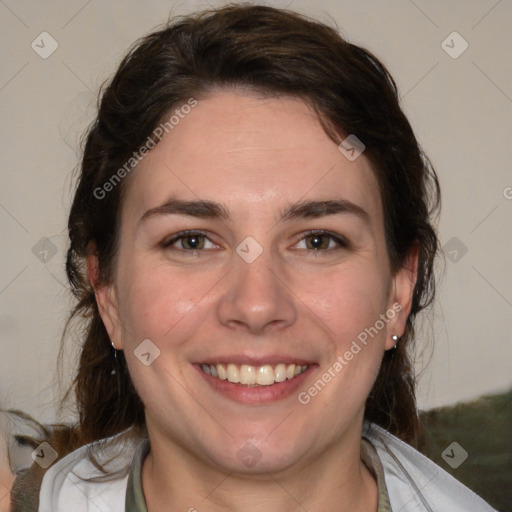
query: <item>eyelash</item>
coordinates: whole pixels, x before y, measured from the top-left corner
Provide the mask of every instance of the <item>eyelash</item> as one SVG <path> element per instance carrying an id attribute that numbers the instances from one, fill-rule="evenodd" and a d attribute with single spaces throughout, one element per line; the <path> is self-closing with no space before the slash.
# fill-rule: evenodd
<path id="1" fill-rule="evenodd" d="M 350 248 L 350 243 L 347 238 L 341 235 L 337 234 L 324 230 L 310 230 L 305 232 L 297 242 L 297 243 L 302 241 L 310 237 L 317 236 L 327 236 L 331 240 L 335 242 L 338 246 L 334 248 L 330 248 L 322 250 L 314 249 L 307 249 L 314 253 L 318 251 L 321 252 L 329 252 L 344 249 Z"/>
<path id="2" fill-rule="evenodd" d="M 160 245 L 165 249 L 169 249 L 175 243 L 180 240 L 195 236 L 209 238 L 205 232 L 194 230 L 187 230 L 176 234 L 172 239 L 168 240 L 164 240 Z M 191 252 L 199 250 L 197 249 L 191 249 L 175 248 L 173 249 L 187 252 Z"/>
<path id="3" fill-rule="evenodd" d="M 350 248 L 350 243 L 344 236 L 332 233 L 325 230 L 311 230 L 305 232 L 297 241 L 295 245 L 300 242 L 305 240 L 310 237 L 317 236 L 326 236 L 337 244 L 339 247 L 323 249 L 305 249 L 311 253 L 322 252 L 328 252 Z M 194 236 L 209 239 L 206 233 L 198 230 L 188 230 L 176 234 L 172 239 L 162 241 L 161 246 L 165 249 L 172 249 L 185 252 L 190 252 L 207 250 L 209 249 L 194 249 L 172 248 L 172 245 L 181 240 Z"/>

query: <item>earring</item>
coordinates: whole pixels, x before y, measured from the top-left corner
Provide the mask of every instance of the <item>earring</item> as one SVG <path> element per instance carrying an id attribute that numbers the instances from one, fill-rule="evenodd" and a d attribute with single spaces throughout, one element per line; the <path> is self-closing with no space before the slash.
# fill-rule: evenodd
<path id="1" fill-rule="evenodd" d="M 117 367 L 117 350 L 113 342 L 111 340 L 111 344 L 114 351 L 114 363 Z M 115 375 L 117 372 L 116 368 L 115 368 L 111 371 L 111 375 Z"/>
<path id="2" fill-rule="evenodd" d="M 393 348 L 394 349 L 396 349 L 397 344 L 399 340 L 399 337 L 397 335 L 393 335 L 391 336 L 392 340 L 396 343 L 395 344 Z"/>

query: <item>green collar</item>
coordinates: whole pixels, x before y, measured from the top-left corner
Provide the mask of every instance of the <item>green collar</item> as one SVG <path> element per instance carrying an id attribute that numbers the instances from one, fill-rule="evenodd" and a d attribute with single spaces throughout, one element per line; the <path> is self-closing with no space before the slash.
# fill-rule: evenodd
<path id="1" fill-rule="evenodd" d="M 139 445 L 136 450 L 131 466 L 127 484 L 125 506 L 125 512 L 147 512 L 147 509 L 142 487 L 142 464 L 150 449 L 149 439 L 145 438 Z"/>
<path id="2" fill-rule="evenodd" d="M 142 487 L 142 464 L 150 449 L 149 439 L 145 438 L 138 446 L 131 465 L 126 492 L 125 512 L 148 512 Z M 361 445 L 361 458 L 365 464 L 373 474 L 377 482 L 378 492 L 378 505 L 377 512 L 392 512 L 390 505 L 389 498 L 385 482 L 382 464 L 374 447 L 368 439 L 363 438 Z"/>

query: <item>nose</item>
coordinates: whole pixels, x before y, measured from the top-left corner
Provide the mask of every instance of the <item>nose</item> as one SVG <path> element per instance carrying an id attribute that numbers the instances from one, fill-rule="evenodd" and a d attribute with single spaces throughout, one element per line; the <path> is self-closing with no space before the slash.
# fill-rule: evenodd
<path id="1" fill-rule="evenodd" d="M 274 329 L 281 329 L 294 324 L 297 318 L 296 300 L 292 291 L 286 286 L 284 274 L 276 262 L 272 262 L 270 257 L 266 257 L 265 252 L 255 261 L 248 263 L 237 256 L 232 270 L 226 277 L 225 290 L 219 300 L 217 310 L 218 318 L 221 324 L 232 329 L 238 329 L 255 334 L 265 334 Z"/>

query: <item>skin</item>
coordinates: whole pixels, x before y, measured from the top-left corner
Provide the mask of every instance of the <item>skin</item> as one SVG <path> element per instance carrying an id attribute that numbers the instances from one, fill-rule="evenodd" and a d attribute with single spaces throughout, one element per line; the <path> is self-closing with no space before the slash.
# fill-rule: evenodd
<path id="1" fill-rule="evenodd" d="M 2 442 L 0 442 L 0 512 L 8 512 L 11 508 L 10 491 L 14 480 L 14 476 L 10 468 L 7 454 L 8 448 L 3 439 L 7 437 L 2 428 L 1 421 L 0 419 L 0 434 L 2 437 Z"/>
<path id="2" fill-rule="evenodd" d="M 7 468 L 3 467 L 0 470 L 0 512 L 9 512 L 10 508 L 10 491 L 14 480 L 14 476 Z"/>
<path id="3" fill-rule="evenodd" d="M 89 270 L 105 325 L 116 348 L 124 350 L 132 378 L 146 408 L 147 426 L 152 448 L 143 465 L 142 481 L 149 512 L 176 510 L 318 511 L 325 510 L 377 510 L 376 482 L 359 457 L 365 399 L 374 383 L 384 351 L 393 347 L 392 334 L 403 334 L 416 277 L 416 255 L 412 253 L 403 269 L 392 276 L 385 243 L 382 206 L 376 178 L 364 154 L 351 163 L 322 129 L 316 114 L 302 101 L 290 98 L 265 98 L 239 90 L 220 90 L 198 100 L 198 105 L 145 157 L 126 181 L 115 275 L 109 284 L 97 283 L 97 260 L 93 253 L 89 258 Z M 265 404 L 240 404 L 213 390 L 192 364 L 227 354 L 262 355 L 288 354 L 316 363 L 299 390 L 307 390 L 350 346 L 360 332 L 370 327 L 397 302 L 403 308 L 306 406 L 299 403 L 296 395 Z M 172 214 L 143 215 L 174 197 L 185 201 L 209 200 L 222 204 L 230 216 L 222 220 Z M 292 203 L 343 199 L 366 211 L 367 220 L 351 211 L 308 218 L 280 219 L 281 213 Z M 179 240 L 166 248 L 161 245 L 185 229 L 205 231 L 204 249 L 188 251 Z M 149 366 L 142 365 L 133 352 L 143 339 L 149 339 L 160 349 L 160 356 Z M 246 263 L 235 250 L 247 236 L 253 237 L 264 250 L 254 262 Z M 326 230 L 349 241 L 347 246 L 341 246 L 327 236 L 316 251 L 307 230 Z M 249 468 L 236 455 L 250 441 L 262 458 Z"/>

